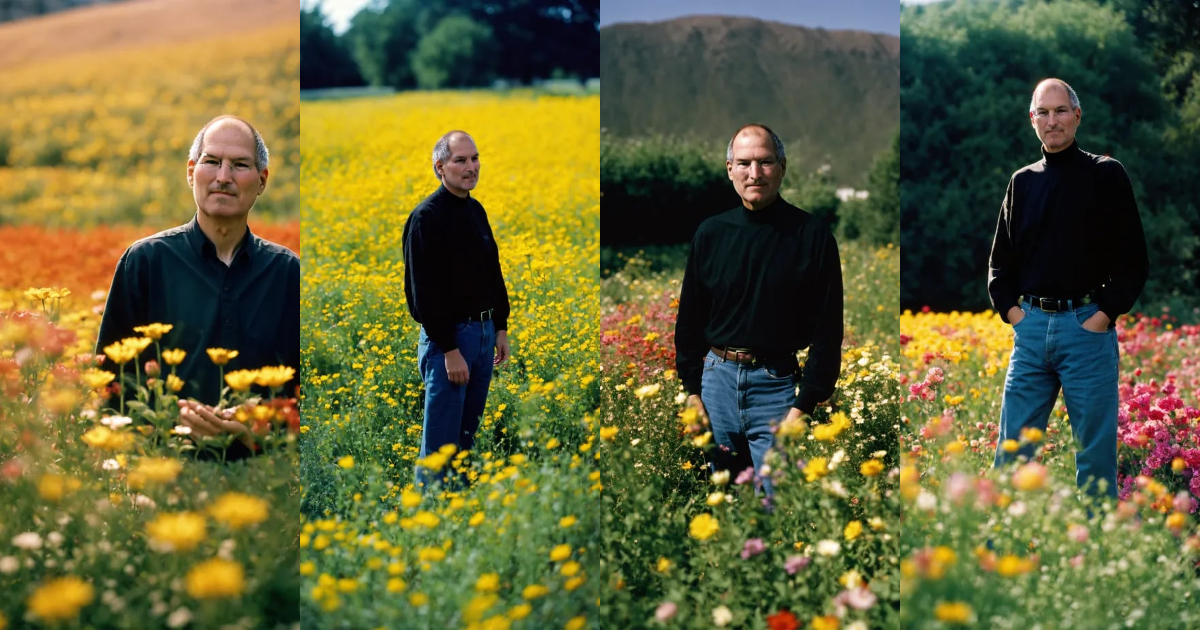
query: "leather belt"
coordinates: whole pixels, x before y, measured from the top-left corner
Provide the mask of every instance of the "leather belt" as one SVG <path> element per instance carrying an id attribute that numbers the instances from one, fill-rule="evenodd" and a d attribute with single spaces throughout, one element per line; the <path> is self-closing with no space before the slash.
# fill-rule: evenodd
<path id="1" fill-rule="evenodd" d="M 479 322 L 491 320 L 494 309 L 487 309 L 468 316 L 467 319 L 468 322 Z"/>
<path id="2" fill-rule="evenodd" d="M 727 347 L 723 349 L 714 346 L 710 346 L 711 351 L 722 359 L 738 363 L 752 363 L 759 358 L 749 349 L 745 348 Z"/>
<path id="3" fill-rule="evenodd" d="M 1079 298 L 1072 298 L 1066 299 L 1041 297 L 1029 295 L 1022 296 L 1022 299 L 1034 307 L 1046 312 L 1054 313 L 1059 312 L 1070 311 L 1085 305 L 1091 304 L 1096 301 L 1093 294 L 1089 293 Z"/>

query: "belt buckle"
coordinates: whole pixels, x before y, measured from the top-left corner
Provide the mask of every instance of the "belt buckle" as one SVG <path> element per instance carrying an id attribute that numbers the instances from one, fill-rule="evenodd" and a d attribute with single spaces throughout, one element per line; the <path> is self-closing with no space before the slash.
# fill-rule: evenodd
<path id="1" fill-rule="evenodd" d="M 1055 313 L 1060 312 L 1058 300 L 1051 300 L 1047 298 L 1039 298 L 1039 308 L 1045 312 Z M 1046 303 L 1050 303 L 1051 307 L 1047 308 Z"/>

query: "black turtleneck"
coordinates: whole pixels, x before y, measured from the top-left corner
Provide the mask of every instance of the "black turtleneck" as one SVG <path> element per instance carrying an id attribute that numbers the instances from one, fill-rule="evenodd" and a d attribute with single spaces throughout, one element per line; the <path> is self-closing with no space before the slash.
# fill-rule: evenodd
<path id="1" fill-rule="evenodd" d="M 837 243 L 827 226 L 817 218 L 779 198 L 769 206 L 753 212 L 741 206 L 702 222 L 693 239 L 681 290 L 675 340 L 678 372 L 689 394 L 700 394 L 703 360 L 711 345 L 751 348 L 761 356 L 783 356 L 811 346 L 802 376 L 799 393 L 793 406 L 810 414 L 818 403 L 832 396 L 840 370 L 843 318 L 842 278 Z"/>
<path id="2" fill-rule="evenodd" d="M 1084 152 L 1074 143 L 1058 153 L 1043 152 L 1042 160 L 1018 170 L 1010 180 L 1000 213 L 991 253 L 988 288 L 992 305 L 1007 323 L 1007 310 L 1016 305 L 1021 295 L 1066 299 L 1075 299 L 1096 291 L 1101 311 L 1112 320 L 1131 309 L 1147 280 L 1149 263 L 1142 226 L 1131 183 L 1122 165 L 1113 159 Z"/>
<path id="3" fill-rule="evenodd" d="M 496 331 L 506 330 L 509 313 L 509 301 L 500 266 L 497 247 L 484 208 L 474 197 L 459 198 L 441 185 L 435 192 L 418 204 L 406 220 L 403 237 L 405 295 L 409 312 L 415 320 L 423 325 L 429 338 L 445 353 L 457 349 L 454 326 L 487 309 L 494 309 L 492 316 Z"/>

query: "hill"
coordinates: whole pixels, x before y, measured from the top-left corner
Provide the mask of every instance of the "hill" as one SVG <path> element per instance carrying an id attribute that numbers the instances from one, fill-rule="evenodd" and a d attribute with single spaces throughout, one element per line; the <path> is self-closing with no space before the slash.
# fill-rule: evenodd
<path id="1" fill-rule="evenodd" d="M 692 16 L 663 22 L 612 24 L 601 29 L 601 125 L 608 133 L 624 137 L 662 134 L 724 144 L 734 129 L 748 121 L 769 124 L 787 144 L 793 162 L 808 172 L 828 162 L 838 183 L 861 185 L 876 153 L 886 149 L 899 121 L 899 38 L 891 35 L 851 31 L 828 31 L 740 17 Z"/>

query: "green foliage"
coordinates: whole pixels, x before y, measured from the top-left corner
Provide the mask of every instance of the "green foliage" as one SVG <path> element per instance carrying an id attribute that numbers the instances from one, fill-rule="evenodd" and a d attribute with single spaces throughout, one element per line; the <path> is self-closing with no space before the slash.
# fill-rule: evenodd
<path id="1" fill-rule="evenodd" d="M 1039 80 L 1052 75 L 1068 81 L 1079 95 L 1084 114 L 1078 137 L 1081 149 L 1120 159 L 1133 181 L 1151 256 L 1151 277 L 1141 303 L 1162 302 L 1182 278 L 1195 278 L 1197 214 L 1188 182 L 1196 181 L 1197 147 L 1175 130 L 1176 114 L 1164 95 L 1150 55 L 1127 21 L 1125 12 L 1084 0 L 1056 2 L 952 1 L 924 7 L 902 7 L 901 112 L 900 219 L 903 225 L 902 306 L 915 309 L 927 304 L 938 310 L 987 308 L 986 267 L 999 207 L 1010 173 L 1038 159 L 1038 142 L 1026 115 L 1029 96 Z"/>
<path id="2" fill-rule="evenodd" d="M 868 177 L 868 190 L 870 194 L 866 200 L 852 200 L 842 205 L 839 233 L 842 240 L 860 239 L 879 245 L 900 242 L 900 195 L 899 184 L 900 166 L 898 152 L 899 135 L 897 133 L 889 150 L 877 157 Z"/>
<path id="3" fill-rule="evenodd" d="M 436 89 L 448 87 L 462 87 L 486 85 L 491 79 L 491 69 L 495 55 L 495 47 L 491 28 L 464 16 L 452 15 L 440 21 L 436 27 L 420 41 L 411 59 L 412 70 L 419 87 L 423 89 Z"/>
<path id="4" fill-rule="evenodd" d="M 300 45 L 301 57 L 300 80 L 302 89 L 310 89 L 362 85 L 363 80 L 344 40 L 335 35 L 321 13 L 318 5 L 314 5 L 308 9 L 300 12 Z"/>
<path id="5" fill-rule="evenodd" d="M 418 18 L 417 11 L 420 4 L 412 0 L 390 0 L 382 6 L 370 4 L 353 17 L 350 27 L 344 35 L 362 76 L 374 86 L 390 86 L 398 89 L 412 87 L 415 83 L 410 63 L 411 53 L 419 41 Z"/>

